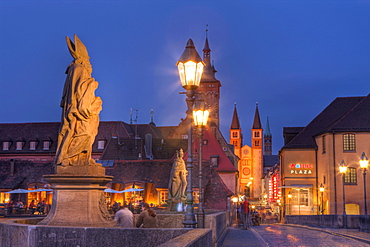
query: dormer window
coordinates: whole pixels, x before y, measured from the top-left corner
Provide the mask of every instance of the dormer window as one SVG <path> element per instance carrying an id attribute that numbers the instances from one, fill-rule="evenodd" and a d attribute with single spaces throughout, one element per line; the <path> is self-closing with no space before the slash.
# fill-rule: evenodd
<path id="1" fill-rule="evenodd" d="M 9 150 L 10 144 L 10 142 L 8 141 L 4 141 L 3 144 L 3 150 Z"/>
<path id="2" fill-rule="evenodd" d="M 43 150 L 49 150 L 50 148 L 51 141 L 47 140 L 43 142 Z"/>
<path id="3" fill-rule="evenodd" d="M 36 141 L 31 141 L 30 144 L 30 150 L 36 150 Z"/>
<path id="4" fill-rule="evenodd" d="M 22 150 L 23 146 L 23 141 L 17 141 L 16 144 L 16 150 Z"/>
<path id="5" fill-rule="evenodd" d="M 98 143 L 98 149 L 104 149 L 105 147 L 105 140 L 99 140 Z"/>

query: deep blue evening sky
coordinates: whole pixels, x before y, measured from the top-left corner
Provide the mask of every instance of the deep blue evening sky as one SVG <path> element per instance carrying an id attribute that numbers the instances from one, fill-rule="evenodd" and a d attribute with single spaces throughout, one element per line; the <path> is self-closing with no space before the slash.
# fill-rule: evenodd
<path id="1" fill-rule="evenodd" d="M 93 76 L 100 84 L 96 94 L 104 101 L 100 120 L 120 120 L 129 122 L 130 107 L 139 110 L 138 123 L 149 123 L 151 107 L 155 112 L 154 120 L 157 126 L 176 125 L 186 115 L 185 95 L 179 95 L 181 88 L 175 65 L 183 51 L 188 39 L 192 38 L 199 53 L 202 53 L 205 37 L 205 25 L 210 25 L 208 34 L 212 59 L 218 72 L 216 76 L 222 83 L 220 104 L 221 112 L 221 130 L 228 141 L 234 101 L 236 101 L 244 136 L 244 144 L 250 145 L 250 134 L 256 102 L 258 102 L 262 123 L 264 127 L 268 116 L 273 137 L 273 151 L 275 155 L 283 145 L 282 130 L 284 126 L 305 126 L 333 100 L 340 96 L 363 96 L 370 92 L 370 1 L 344 1 L 249 1 L 245 0 L 235 1 L 146 1 L 134 0 L 130 1 L 0 1 L 0 74 L 1 96 L 0 119 L 1 123 L 60 121 L 61 110 L 59 104 L 65 77 L 65 70 L 72 60 L 65 42 L 65 36 L 73 37 L 75 32 L 88 48 L 93 68 Z"/>

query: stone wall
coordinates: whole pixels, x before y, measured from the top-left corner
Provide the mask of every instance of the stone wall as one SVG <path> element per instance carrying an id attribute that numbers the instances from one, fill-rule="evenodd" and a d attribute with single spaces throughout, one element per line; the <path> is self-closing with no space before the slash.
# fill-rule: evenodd
<path id="1" fill-rule="evenodd" d="M 359 218 L 359 225 L 360 231 L 369 232 L 370 234 L 370 215 L 361 215 Z"/>
<path id="2" fill-rule="evenodd" d="M 212 235 L 211 230 L 207 229 L 195 229 L 193 230 L 188 232 L 165 243 L 159 246 L 160 247 L 209 247 L 213 246 L 212 243 Z"/>
<path id="3" fill-rule="evenodd" d="M 193 230 L 191 229 L 179 228 L 175 229 L 171 228 L 153 228 L 149 229 L 139 228 L 125 229 L 116 227 L 110 228 L 86 227 L 63 227 L 51 226 L 29 225 L 15 223 L 14 220 L 5 220 L 0 222 L 0 246 L 5 247 L 36 247 L 65 246 L 96 247 L 107 246 L 111 247 L 128 246 L 149 246 L 158 246 L 174 238 Z M 28 223 L 26 220 L 22 222 Z"/>
<path id="4" fill-rule="evenodd" d="M 107 228 L 91 227 L 63 227 L 36 225 L 42 218 L 34 218 L 14 220 L 15 219 L 5 219 L 0 222 L 0 246 L 5 247 L 42 247 L 57 246 L 61 243 L 65 246 L 96 247 L 107 246 L 111 247 L 120 246 L 158 246 L 176 238 L 176 241 L 185 241 L 183 246 L 200 246 L 204 247 L 211 246 L 216 246 L 222 239 L 227 229 L 226 212 L 220 212 L 205 215 L 205 229 L 189 229 L 183 228 L 184 214 L 157 214 L 159 226 L 161 228 L 155 228 L 148 229 L 140 228 L 124 229 L 116 227 Z M 138 215 L 134 215 L 134 221 L 137 220 Z M 165 246 L 173 246 L 171 245 L 162 245 Z"/>
<path id="5" fill-rule="evenodd" d="M 307 225 L 312 226 L 316 226 L 334 228 L 343 228 L 344 223 L 343 220 L 343 215 L 286 215 L 284 218 L 284 223 L 289 224 Z M 348 215 L 346 216 L 347 224 L 347 228 L 354 229 L 358 229 L 360 228 L 359 223 L 359 218 L 362 216 L 356 215 Z"/>

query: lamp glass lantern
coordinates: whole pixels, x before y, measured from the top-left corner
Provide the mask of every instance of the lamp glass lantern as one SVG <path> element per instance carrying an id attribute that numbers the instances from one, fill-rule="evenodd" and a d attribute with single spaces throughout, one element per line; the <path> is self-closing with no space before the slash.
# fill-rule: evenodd
<path id="1" fill-rule="evenodd" d="M 178 70 L 181 83 L 183 88 L 187 90 L 194 90 L 199 87 L 200 82 L 204 67 L 204 63 L 199 55 L 196 50 L 192 39 L 189 39 L 187 43 L 186 47 L 183 53 L 177 63 Z"/>
<path id="2" fill-rule="evenodd" d="M 347 167 L 343 159 L 340 164 L 339 169 L 340 173 L 345 174 L 347 170 Z"/>
<path id="3" fill-rule="evenodd" d="M 325 189 L 324 188 L 323 184 L 321 182 L 319 189 L 320 192 L 324 192 Z"/>
<path id="4" fill-rule="evenodd" d="M 364 152 L 363 152 L 359 162 L 360 163 L 360 167 L 363 169 L 367 169 L 368 167 L 369 161 Z"/>
<path id="5" fill-rule="evenodd" d="M 193 112 L 193 114 L 194 122 L 195 126 L 202 127 L 206 126 L 207 124 L 208 119 L 209 115 L 209 111 L 205 109 L 205 107 L 197 109 L 196 108 Z"/>

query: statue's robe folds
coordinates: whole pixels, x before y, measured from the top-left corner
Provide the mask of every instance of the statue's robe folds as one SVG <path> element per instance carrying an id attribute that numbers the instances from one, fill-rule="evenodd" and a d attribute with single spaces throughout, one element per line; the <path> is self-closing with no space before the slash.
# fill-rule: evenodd
<path id="1" fill-rule="evenodd" d="M 67 68 L 67 77 L 65 82 L 61 104 L 62 109 L 62 115 L 61 126 L 58 138 L 58 145 L 56 155 L 55 163 L 65 166 L 72 165 L 93 165 L 97 163 L 91 158 L 92 145 L 98 132 L 99 118 L 99 114 L 102 109 L 102 102 L 100 98 L 95 96 L 95 91 L 98 86 L 98 82 L 91 78 L 90 74 L 86 68 L 81 64 L 73 63 Z"/>

